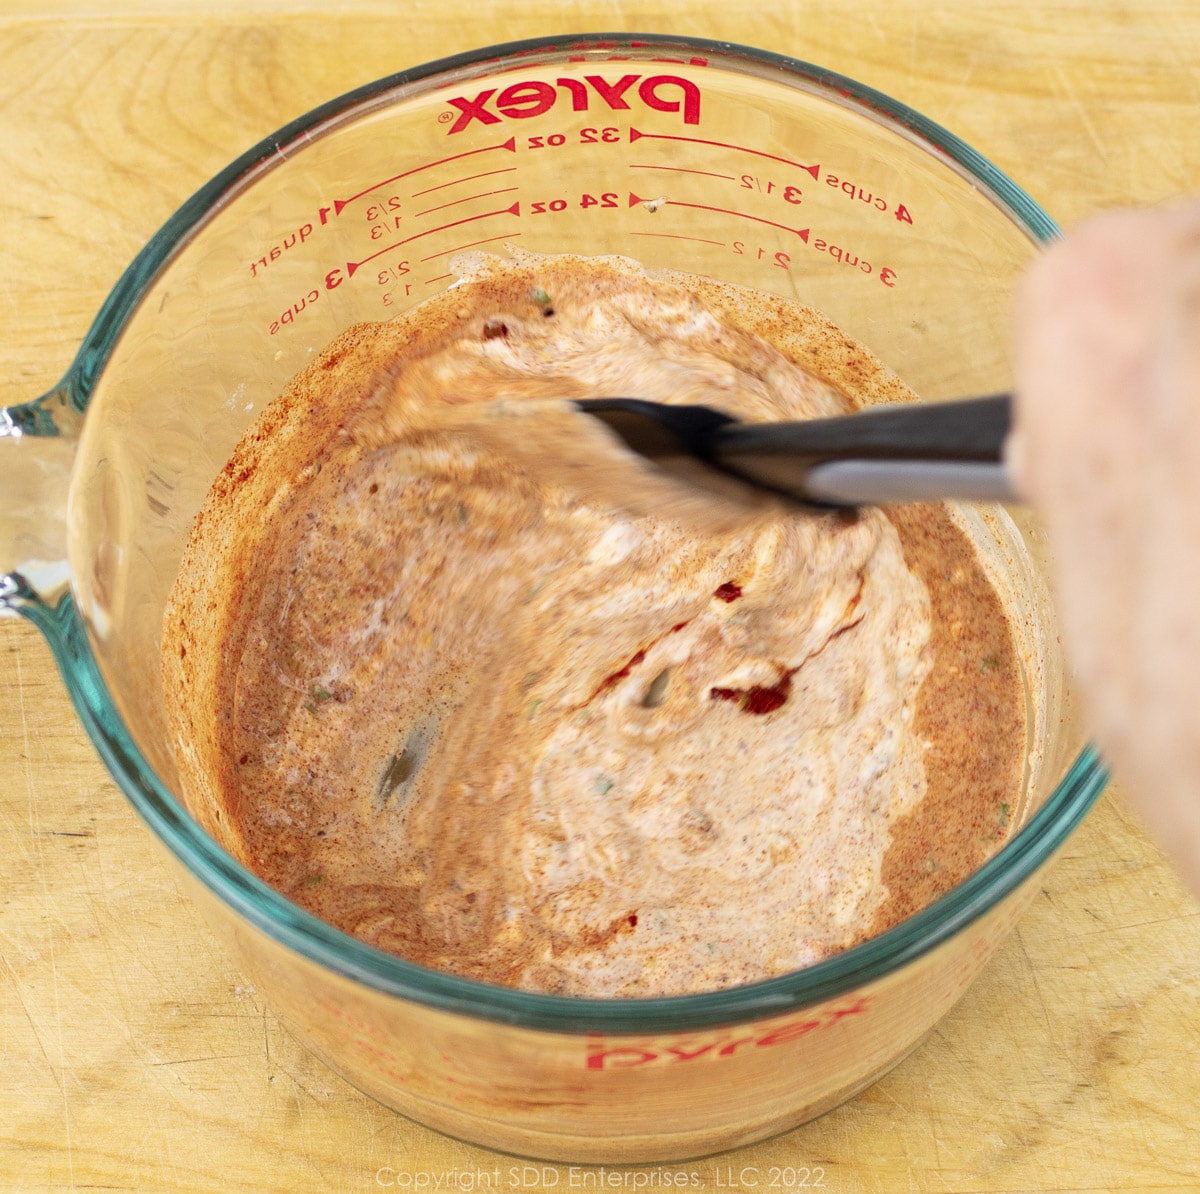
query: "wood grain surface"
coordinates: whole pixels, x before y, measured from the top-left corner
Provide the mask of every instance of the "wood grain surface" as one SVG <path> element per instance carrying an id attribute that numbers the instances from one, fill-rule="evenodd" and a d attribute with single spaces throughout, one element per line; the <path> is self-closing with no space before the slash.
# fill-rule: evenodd
<path id="1" fill-rule="evenodd" d="M 47 648 L 28 624 L 0 619 L 0 1190 L 287 1191 L 375 1189 L 654 1189 L 681 1173 L 698 1189 L 762 1190 L 813 1187 L 836 1191 L 1200 1191 L 1200 924 L 1196 906 L 1112 790 L 1071 840 L 1013 938 L 925 1046 L 872 1089 L 824 1118 L 778 1139 L 706 1161 L 631 1169 L 534 1167 L 436 1135 L 370 1102 L 300 1050 L 222 953 L 181 892 L 170 863 L 109 778 L 76 720 Z M 7 404 L 32 397 L 58 379 L 100 303 L 132 255 L 185 197 L 242 149 L 322 100 L 402 67 L 492 42 L 556 32 L 613 29 L 690 33 L 768 47 L 832 67 L 902 99 L 969 141 L 1066 224 L 1106 207 L 1168 199 L 1200 188 L 1200 7 L 1186 0 L 1145 3 L 913 3 L 908 0 L 780 1 L 744 8 L 722 0 L 646 3 L 419 0 L 318 5 L 301 0 L 221 6 L 197 0 L 59 0 L 54 9 L 0 2 L 0 395 Z"/>

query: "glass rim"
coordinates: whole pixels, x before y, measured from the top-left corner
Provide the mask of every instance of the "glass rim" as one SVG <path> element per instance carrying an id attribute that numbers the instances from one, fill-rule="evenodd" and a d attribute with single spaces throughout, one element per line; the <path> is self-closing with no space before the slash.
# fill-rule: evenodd
<path id="1" fill-rule="evenodd" d="M 1035 872 L 1065 840 L 1101 792 L 1108 777 L 1092 746 L 1086 746 L 1039 810 L 992 858 L 954 889 L 892 929 L 809 967 L 742 986 L 684 995 L 622 999 L 553 995 L 504 987 L 426 968 L 357 940 L 293 904 L 238 863 L 208 836 L 151 768 L 119 716 L 88 643 L 86 629 L 69 594 L 53 608 L 30 600 L 21 608 L 49 640 L 81 720 L 103 761 L 142 818 L 170 851 L 210 893 L 260 931 L 307 960 L 384 994 L 471 1017 L 547 1031 L 633 1033 L 687 1030 L 776 1016 L 836 997 L 889 975 L 943 943 L 1000 902 Z M 688 51 L 737 71 L 756 73 L 830 99 L 898 132 L 950 166 L 980 189 L 1036 242 L 1046 242 L 1059 234 L 1055 223 L 1022 189 L 959 138 L 905 105 L 861 83 L 798 59 L 729 42 L 625 32 L 572 34 L 503 43 L 444 58 L 381 78 L 316 107 L 252 146 L 185 201 L 138 253 L 106 298 L 61 384 L 81 413 L 126 323 L 180 245 L 292 143 L 384 99 L 388 92 L 415 85 L 437 86 L 474 67 L 496 72 L 514 60 L 558 61 L 569 57 Z"/>

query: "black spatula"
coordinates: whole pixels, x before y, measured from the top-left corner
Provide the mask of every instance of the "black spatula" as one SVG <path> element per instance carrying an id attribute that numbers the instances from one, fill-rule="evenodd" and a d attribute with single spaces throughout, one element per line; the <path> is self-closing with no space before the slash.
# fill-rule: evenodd
<path id="1" fill-rule="evenodd" d="M 704 487 L 706 471 L 725 490 L 731 475 L 756 487 L 810 505 L 845 506 L 942 499 L 1017 501 L 1003 461 L 1003 447 L 1012 421 L 1009 395 L 958 401 L 888 405 L 845 416 L 792 422 L 743 423 L 705 406 L 671 405 L 626 398 L 577 399 L 575 406 L 603 422 L 629 448 L 692 485 Z"/>

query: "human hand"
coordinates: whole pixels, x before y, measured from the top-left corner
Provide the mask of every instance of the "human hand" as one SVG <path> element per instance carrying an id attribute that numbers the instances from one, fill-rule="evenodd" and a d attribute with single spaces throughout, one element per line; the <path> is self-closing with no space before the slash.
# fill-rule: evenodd
<path id="1" fill-rule="evenodd" d="M 1019 488 L 1039 510 L 1053 545 L 1057 602 L 1067 649 L 1083 692 L 1096 742 L 1160 843 L 1169 851 L 1195 892 L 1200 893 L 1200 201 L 1174 207 L 1103 215 L 1049 250 L 1028 276 L 1017 301 L 1015 350 L 1016 400 L 1011 460 Z"/>

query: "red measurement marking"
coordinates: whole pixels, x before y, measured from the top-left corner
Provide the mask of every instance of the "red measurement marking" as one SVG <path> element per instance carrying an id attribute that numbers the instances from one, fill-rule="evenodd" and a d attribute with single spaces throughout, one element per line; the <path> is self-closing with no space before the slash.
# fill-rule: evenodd
<path id="1" fill-rule="evenodd" d="M 722 247 L 726 246 L 726 242 L 675 234 L 644 232 L 634 232 L 630 235 L 638 236 L 685 240 Z"/>
<path id="2" fill-rule="evenodd" d="M 477 154 L 500 149 L 516 152 L 516 140 L 514 136 L 505 142 L 459 153 L 426 163 L 383 180 L 343 200 L 334 199 L 334 212 L 339 215 L 346 206 L 379 188 L 399 180 L 446 163 Z"/>
<path id="3" fill-rule="evenodd" d="M 359 268 L 374 259 L 403 245 L 441 231 L 468 223 L 504 214 L 520 215 L 519 200 L 507 208 L 471 216 L 433 228 L 427 229 L 397 241 L 359 261 L 347 263 L 347 276 L 351 278 Z"/>
<path id="4" fill-rule="evenodd" d="M 629 168 L 687 173 L 727 180 L 735 180 L 735 175 L 712 172 L 688 168 L 664 166 L 649 164 L 630 164 Z"/>
<path id="5" fill-rule="evenodd" d="M 516 171 L 517 167 L 506 167 L 456 179 L 412 194 L 413 199 L 429 193 L 465 182 L 472 181 L 482 178 Z"/>
<path id="6" fill-rule="evenodd" d="M 414 213 L 418 217 L 433 213 L 463 203 L 482 198 L 517 191 L 517 186 L 481 193 L 460 199 Z"/>
<path id="7" fill-rule="evenodd" d="M 667 204 L 679 207 L 684 207 L 730 215 L 739 219 L 752 221 L 768 225 L 794 234 L 807 244 L 809 240 L 810 228 L 798 229 L 747 213 L 720 208 L 710 205 L 690 203 L 674 200 L 666 200 Z M 648 201 L 640 198 L 631 192 L 629 200 L 629 207 Z"/>
<path id="8" fill-rule="evenodd" d="M 808 172 L 815 180 L 819 180 L 820 164 L 807 165 L 782 157 L 744 146 L 678 135 L 644 133 L 631 127 L 630 132 L 630 143 L 642 138 L 681 141 L 729 149 L 773 160 Z"/>
<path id="9" fill-rule="evenodd" d="M 423 284 L 428 285 L 434 284 L 453 277 L 454 275 L 450 273 L 445 273 L 432 278 L 424 280 Z"/>
<path id="10" fill-rule="evenodd" d="M 426 263 L 448 255 L 484 244 L 492 243 L 496 241 L 508 241 L 520 236 L 520 232 L 511 232 L 460 245 L 453 248 L 441 251 L 425 258 L 419 259 L 420 263 Z"/>

